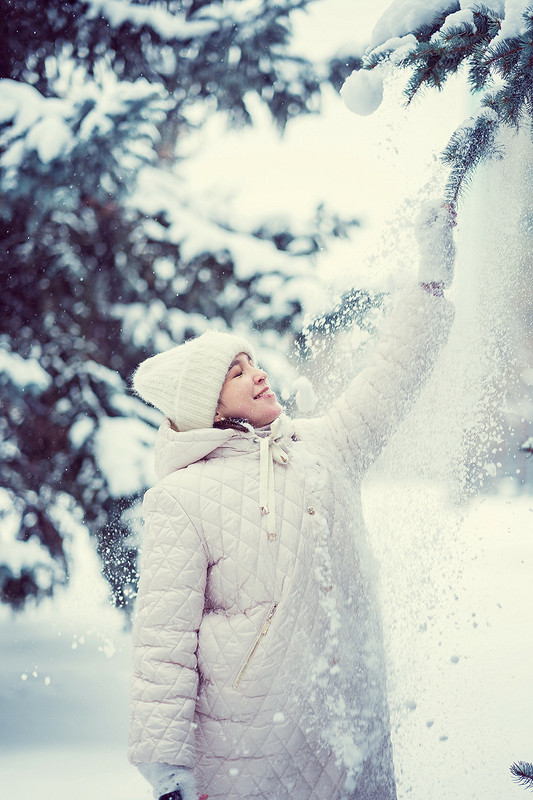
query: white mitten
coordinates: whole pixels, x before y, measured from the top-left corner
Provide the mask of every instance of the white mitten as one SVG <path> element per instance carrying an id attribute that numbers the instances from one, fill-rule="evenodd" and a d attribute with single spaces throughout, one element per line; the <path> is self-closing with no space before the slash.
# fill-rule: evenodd
<path id="1" fill-rule="evenodd" d="M 455 253 L 455 246 L 453 236 L 453 229 L 456 215 L 453 207 L 448 204 L 437 201 L 423 203 L 415 223 L 415 231 L 417 236 L 419 251 L 419 282 L 423 284 L 439 284 L 444 287 L 449 286 L 453 280 Z"/>

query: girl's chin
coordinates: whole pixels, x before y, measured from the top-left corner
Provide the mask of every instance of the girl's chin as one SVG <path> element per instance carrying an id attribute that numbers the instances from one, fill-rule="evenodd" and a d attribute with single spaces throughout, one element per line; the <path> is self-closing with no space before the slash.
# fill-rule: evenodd
<path id="1" fill-rule="evenodd" d="M 282 412 L 282 410 L 278 403 L 276 403 L 276 405 L 272 412 L 269 416 L 269 421 L 265 424 L 269 424 L 279 417 Z"/>
<path id="2" fill-rule="evenodd" d="M 271 410 L 266 408 L 262 410 L 262 413 L 255 414 L 253 420 L 250 420 L 251 424 L 256 427 L 263 427 L 270 424 L 282 414 L 282 410 L 277 401 L 274 406 Z"/>

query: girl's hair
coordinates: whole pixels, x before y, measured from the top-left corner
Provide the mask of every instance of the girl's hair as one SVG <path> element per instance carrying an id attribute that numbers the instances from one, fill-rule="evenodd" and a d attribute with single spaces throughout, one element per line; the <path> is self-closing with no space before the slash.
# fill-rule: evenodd
<path id="1" fill-rule="evenodd" d="M 224 429 L 231 429 L 240 431 L 244 432 L 248 432 L 253 431 L 253 427 L 251 425 L 246 419 L 242 418 L 225 418 L 219 421 L 215 421 L 213 424 L 213 428 Z"/>

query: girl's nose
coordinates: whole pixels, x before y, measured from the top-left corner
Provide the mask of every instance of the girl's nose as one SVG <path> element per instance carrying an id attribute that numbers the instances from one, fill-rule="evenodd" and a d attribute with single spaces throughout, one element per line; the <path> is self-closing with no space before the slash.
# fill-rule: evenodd
<path id="1" fill-rule="evenodd" d="M 265 371 L 261 369 L 257 369 L 255 374 L 254 377 L 254 382 L 258 383 L 259 382 L 266 379 L 267 375 Z"/>

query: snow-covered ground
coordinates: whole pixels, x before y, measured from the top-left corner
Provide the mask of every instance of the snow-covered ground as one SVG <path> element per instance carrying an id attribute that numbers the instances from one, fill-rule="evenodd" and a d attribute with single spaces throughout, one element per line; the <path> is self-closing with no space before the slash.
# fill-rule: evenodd
<path id="1" fill-rule="evenodd" d="M 391 708 L 400 800 L 511 800 L 523 796 L 524 790 L 512 783 L 508 769 L 513 760 L 533 760 L 531 669 L 533 649 L 531 610 L 533 606 L 533 498 L 529 496 L 482 496 L 466 507 L 453 505 L 441 489 L 419 484 L 373 484 L 365 488 L 365 509 L 371 535 L 382 559 L 386 630 L 391 654 Z M 1 731 L 0 782 L 3 797 L 18 800 L 34 797 L 45 800 L 149 800 L 151 791 L 126 760 L 127 698 L 129 675 L 129 637 L 120 614 L 106 606 L 106 590 L 90 547 L 80 531 L 77 546 L 78 569 L 68 590 L 54 602 L 12 618 L 3 610 L 0 626 L 2 657 L 0 664 Z"/>
<path id="2" fill-rule="evenodd" d="M 144 780 L 126 762 L 127 698 L 130 664 L 129 637 L 122 614 L 109 606 L 107 587 L 100 573 L 96 555 L 82 527 L 72 533 L 71 555 L 76 565 L 68 589 L 58 593 L 57 599 L 13 617 L 4 607 L 0 615 L 1 660 L 0 665 L 0 706 L 2 723 L 0 733 L 0 796 L 17 800 L 33 797 L 45 800 L 116 800 L 147 800 L 151 795 Z"/>
<path id="3" fill-rule="evenodd" d="M 483 496 L 466 507 L 454 506 L 444 491 L 425 485 L 378 485 L 366 490 L 366 512 L 371 534 L 380 540 L 385 624 L 391 662 L 390 697 L 399 798 L 418 800 L 511 800 L 525 791 L 511 782 L 509 766 L 515 760 L 532 761 L 533 753 L 531 670 L 533 649 L 533 496 Z"/>

